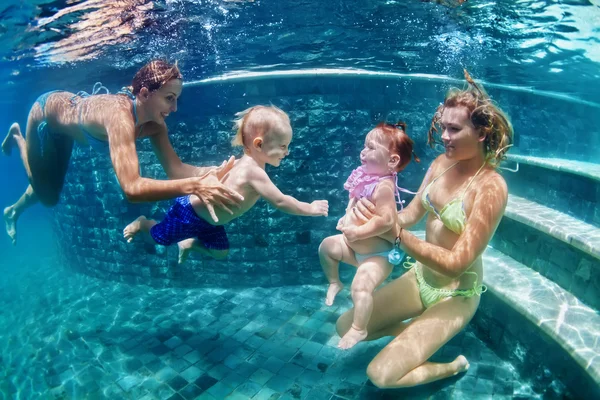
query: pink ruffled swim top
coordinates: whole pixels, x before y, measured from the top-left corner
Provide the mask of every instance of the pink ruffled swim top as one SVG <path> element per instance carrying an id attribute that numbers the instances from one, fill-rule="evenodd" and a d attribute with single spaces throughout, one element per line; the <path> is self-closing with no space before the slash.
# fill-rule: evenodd
<path id="1" fill-rule="evenodd" d="M 364 197 L 370 200 L 377 185 L 384 179 L 393 179 L 395 186 L 395 193 L 396 203 L 400 204 L 401 209 L 403 209 L 403 203 L 406 201 L 400 199 L 400 192 L 415 194 L 417 193 L 398 186 L 397 179 L 397 172 L 384 176 L 368 174 L 365 168 L 362 164 L 352 172 L 344 184 L 344 189 L 348 190 L 350 198 L 360 199 Z"/>

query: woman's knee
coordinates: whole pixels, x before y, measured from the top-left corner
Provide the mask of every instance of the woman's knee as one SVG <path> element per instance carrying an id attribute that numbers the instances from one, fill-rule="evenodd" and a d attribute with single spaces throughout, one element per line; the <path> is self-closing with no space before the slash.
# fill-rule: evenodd
<path id="1" fill-rule="evenodd" d="M 399 387 L 398 383 L 404 376 L 417 367 L 416 363 L 411 364 L 412 357 L 409 355 L 414 351 L 411 346 L 410 352 L 408 348 L 403 351 L 396 350 L 393 354 L 389 352 L 383 353 L 379 353 L 371 362 L 367 368 L 367 376 L 372 383 L 379 388 L 394 388 Z M 389 357 L 395 358 L 391 361 Z"/>
<path id="2" fill-rule="evenodd" d="M 382 389 L 389 388 L 395 385 L 401 377 L 396 376 L 392 376 L 391 369 L 388 363 L 381 362 L 374 360 L 368 365 L 366 373 L 369 379 L 375 386 Z"/>

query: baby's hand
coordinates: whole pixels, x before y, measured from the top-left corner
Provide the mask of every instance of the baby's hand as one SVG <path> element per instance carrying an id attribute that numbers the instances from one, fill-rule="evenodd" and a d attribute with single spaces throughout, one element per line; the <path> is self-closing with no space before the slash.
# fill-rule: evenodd
<path id="1" fill-rule="evenodd" d="M 312 215 L 317 216 L 328 216 L 328 201 L 326 200 L 316 200 L 311 203 L 311 209 Z"/>

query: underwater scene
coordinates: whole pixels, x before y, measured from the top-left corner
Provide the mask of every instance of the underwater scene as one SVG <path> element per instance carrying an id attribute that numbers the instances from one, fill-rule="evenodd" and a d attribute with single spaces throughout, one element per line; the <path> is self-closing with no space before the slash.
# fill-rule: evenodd
<path id="1" fill-rule="evenodd" d="M 279 0 L 4 0 L 0 6 L 0 125 L 0 195 L 5 231 L 0 236 L 0 399 L 264 399 L 600 399 L 600 2 L 596 0 Z"/>

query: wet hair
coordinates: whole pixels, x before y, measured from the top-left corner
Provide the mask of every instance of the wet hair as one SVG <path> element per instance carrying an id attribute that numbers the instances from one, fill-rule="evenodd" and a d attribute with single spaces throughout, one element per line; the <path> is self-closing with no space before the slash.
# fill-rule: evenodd
<path id="1" fill-rule="evenodd" d="M 410 162 L 413 156 L 416 162 L 420 162 L 420 160 L 416 155 L 413 149 L 414 147 L 414 141 L 407 135 L 406 130 L 407 126 L 405 122 L 401 121 L 394 124 L 383 122 L 380 123 L 372 130 L 377 132 L 390 139 L 390 142 L 388 150 L 393 154 L 397 154 L 400 158 L 400 163 L 396 168 L 396 172 L 403 170 Z"/>
<path id="2" fill-rule="evenodd" d="M 132 93 L 134 95 L 138 95 L 143 87 L 146 87 L 151 93 L 159 89 L 170 80 L 177 79 L 183 80 L 183 77 L 176 63 L 172 64 L 162 59 L 154 59 L 143 66 L 135 75 L 130 86 L 128 88 Z"/>
<path id="3" fill-rule="evenodd" d="M 448 92 L 444 101 L 437 109 L 432 119 L 428 135 L 428 144 L 433 148 L 435 144 L 434 132 L 439 133 L 438 129 L 443 112 L 447 108 L 464 107 L 468 110 L 472 124 L 481 134 L 485 135 L 484 150 L 487 163 L 495 168 L 506 158 L 505 154 L 513 142 L 513 127 L 507 116 L 490 98 L 481 85 L 477 84 L 465 69 L 464 74 L 468 87 L 462 90 L 454 88 Z"/>
<path id="4" fill-rule="evenodd" d="M 247 149 L 255 138 L 260 137 L 266 137 L 272 131 L 277 128 L 285 129 L 285 125 L 290 126 L 290 121 L 288 115 L 282 110 L 275 106 L 266 106 L 258 105 L 235 114 L 236 117 L 233 128 L 237 132 L 231 143 L 234 146 L 242 146 Z"/>

